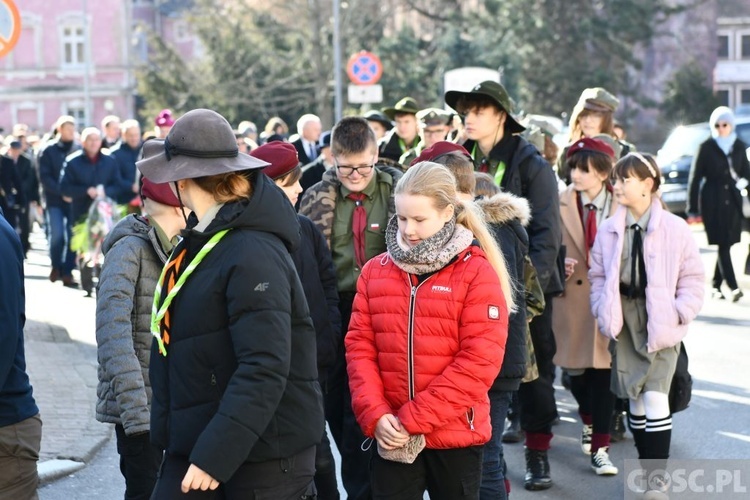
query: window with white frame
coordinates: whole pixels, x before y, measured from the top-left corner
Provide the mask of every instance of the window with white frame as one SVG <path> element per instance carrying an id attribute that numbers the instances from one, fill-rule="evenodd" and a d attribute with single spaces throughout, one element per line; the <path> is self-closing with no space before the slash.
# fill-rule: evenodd
<path id="1" fill-rule="evenodd" d="M 72 116 L 75 120 L 76 124 L 76 128 L 80 130 L 86 125 L 86 116 L 85 109 L 83 104 L 79 102 L 75 102 L 73 103 L 69 103 L 66 107 L 65 114 Z"/>
<path id="2" fill-rule="evenodd" d="M 86 58 L 86 44 L 83 24 L 77 23 L 69 23 L 62 26 L 61 30 L 62 56 L 62 62 L 63 66 L 75 67 L 84 65 Z"/>
<path id="3" fill-rule="evenodd" d="M 42 17 L 28 13 L 21 14 L 21 33 L 16 46 L 7 57 L 7 67 L 11 68 L 22 69 L 38 68 L 43 66 L 42 55 L 42 41 L 41 37 L 42 33 Z"/>
<path id="4" fill-rule="evenodd" d="M 746 104 L 750 104 L 750 87 L 746 87 L 748 88 L 740 88 L 739 91 L 739 101 L 738 105 Z"/>
<path id="5" fill-rule="evenodd" d="M 740 37 L 740 59 L 750 59 L 750 33 L 743 33 Z"/>
<path id="6" fill-rule="evenodd" d="M 723 106 L 731 106 L 732 104 L 730 99 L 731 97 L 731 93 L 729 89 L 717 89 L 715 94 L 719 104 Z"/>
<path id="7" fill-rule="evenodd" d="M 718 42 L 718 48 L 717 55 L 719 59 L 729 59 L 730 53 L 730 38 L 728 34 L 724 34 L 720 33 L 717 38 Z"/>

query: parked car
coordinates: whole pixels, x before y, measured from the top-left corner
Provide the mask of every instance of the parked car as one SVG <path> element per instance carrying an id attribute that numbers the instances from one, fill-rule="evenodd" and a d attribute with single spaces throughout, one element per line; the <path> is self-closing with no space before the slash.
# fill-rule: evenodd
<path id="1" fill-rule="evenodd" d="M 688 179 L 691 165 L 701 143 L 710 137 L 709 122 L 695 124 L 676 127 L 669 135 L 658 153 L 656 159 L 662 174 L 662 199 L 672 213 L 684 215 L 688 197 Z M 746 144 L 750 145 L 750 117 L 736 117 L 735 122 L 735 129 L 738 136 Z M 750 147 L 748 153 L 750 159 Z"/>

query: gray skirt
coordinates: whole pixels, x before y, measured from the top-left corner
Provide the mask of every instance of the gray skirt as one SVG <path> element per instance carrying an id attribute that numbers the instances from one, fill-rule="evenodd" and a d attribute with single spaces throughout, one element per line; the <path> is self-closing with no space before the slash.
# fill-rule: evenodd
<path id="1" fill-rule="evenodd" d="M 680 346 L 669 347 L 652 353 L 648 353 L 647 342 L 647 315 L 645 299 L 641 298 L 630 299 L 622 295 L 623 328 L 618 336 L 618 340 L 610 342 L 609 349 L 612 356 L 612 368 L 611 391 L 619 398 L 637 399 L 644 391 L 654 391 L 668 394 L 676 367 Z"/>

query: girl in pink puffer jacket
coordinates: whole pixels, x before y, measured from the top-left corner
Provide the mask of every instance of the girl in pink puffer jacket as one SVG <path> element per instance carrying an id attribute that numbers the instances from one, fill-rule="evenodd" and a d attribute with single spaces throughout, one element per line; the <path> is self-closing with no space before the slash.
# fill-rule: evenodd
<path id="1" fill-rule="evenodd" d="M 629 422 L 640 458 L 664 461 L 669 457 L 672 424 L 668 395 L 682 339 L 687 332 L 687 325 L 696 317 L 702 306 L 704 293 L 704 271 L 697 245 L 687 224 L 680 218 L 666 211 L 656 193 L 660 183 L 660 172 L 652 156 L 630 152 L 615 165 L 612 175 L 614 191 L 619 207 L 613 216 L 602 223 L 592 250 L 589 277 L 591 284 L 591 306 L 601 333 L 611 339 L 612 369 L 611 389 L 619 398 L 629 398 Z"/>

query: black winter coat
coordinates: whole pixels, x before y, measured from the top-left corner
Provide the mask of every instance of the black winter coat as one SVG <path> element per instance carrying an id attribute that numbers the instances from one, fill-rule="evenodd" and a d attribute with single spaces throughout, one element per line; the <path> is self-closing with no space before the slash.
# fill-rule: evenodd
<path id="1" fill-rule="evenodd" d="M 39 157 L 39 175 L 43 190 L 46 205 L 56 207 L 69 208 L 69 203 L 63 201 L 60 189 L 60 179 L 62 170 L 67 156 L 81 149 L 80 143 L 73 142 L 67 147 L 62 141 L 54 141 L 44 148 Z"/>
<path id="2" fill-rule="evenodd" d="M 742 200 L 740 192 L 735 186 L 736 182 L 730 174 L 728 156 L 723 152 L 714 139 L 711 138 L 702 143 L 697 154 L 694 158 L 689 177 L 689 196 L 687 214 L 701 214 L 710 245 L 731 245 L 740 241 L 742 221 Z M 746 154 L 747 145 L 737 138 L 730 153 L 734 170 L 738 176 L 750 180 L 750 168 Z"/>
<path id="3" fill-rule="evenodd" d="M 529 255 L 538 274 L 538 278 L 545 294 L 557 294 L 563 291 L 564 285 L 557 266 L 557 259 L 562 239 L 557 181 L 553 170 L 535 147 L 524 139 L 516 135 L 510 139 L 516 142 L 512 158 L 502 158 L 498 155 L 500 148 L 496 145 L 489 155 L 491 159 L 501 159 L 507 166 L 502 180 L 501 189 L 516 196 L 524 198 L 528 201 L 531 209 L 531 219 L 526 229 L 529 240 Z M 468 140 L 463 145 L 468 151 L 472 151 L 476 141 Z"/>
<path id="4" fill-rule="evenodd" d="M 291 255 L 303 287 L 317 336 L 317 365 L 320 383 L 324 384 L 329 370 L 336 361 L 342 339 L 341 328 L 341 317 L 338 305 L 339 299 L 338 295 L 336 275 L 330 251 L 322 234 L 310 219 L 302 215 L 298 215 L 301 232 L 301 244 Z"/>
<path id="5" fill-rule="evenodd" d="M 3 155 L 0 159 L 0 206 L 5 210 L 13 209 L 15 207 L 24 208 L 27 202 L 27 200 L 20 171 L 20 164 L 23 160 L 19 158 L 18 163 L 16 163 L 9 157 Z"/>
<path id="6" fill-rule="evenodd" d="M 161 355 L 155 341 L 152 347 L 150 373 L 153 396 L 151 414 L 151 440 L 166 452 L 184 457 L 220 482 L 228 481 L 243 463 L 267 461 L 291 456 L 318 443 L 324 430 L 323 404 L 316 366 L 316 337 L 301 284 L 289 253 L 300 244 L 298 217 L 288 199 L 265 175 L 258 175 L 253 182 L 254 192 L 249 199 L 225 204 L 203 233 L 188 229 L 173 255 L 186 248 L 183 269 L 215 233 L 223 229 L 231 229 L 205 257 L 175 297 L 170 308 L 171 325 L 166 357 Z M 194 227 L 198 220 L 191 214 L 189 227 Z"/>
<path id="7" fill-rule="evenodd" d="M 491 390 L 514 391 L 518 389 L 526 371 L 527 358 L 526 331 L 527 327 L 524 282 L 524 256 L 528 254 L 529 242 L 524 226 L 529 222 L 529 208 L 527 200 L 505 193 L 501 193 L 491 198 L 482 200 L 478 202 L 485 215 L 485 219 L 504 257 L 510 278 L 514 286 L 514 299 L 517 309 L 509 318 L 507 339 L 501 371 L 493 384 Z"/>
<path id="8" fill-rule="evenodd" d="M 381 140 L 379 144 L 379 158 L 381 159 L 385 158 L 398 163 L 401 157 L 406 151 L 401 148 L 400 138 L 396 132 L 395 127 L 385 135 Z M 414 143 L 414 147 L 420 141 L 418 136 Z"/>
<path id="9" fill-rule="evenodd" d="M 117 163 L 120 177 L 123 183 L 123 187 L 117 200 L 118 203 L 124 204 L 128 203 L 136 196 L 132 191 L 132 186 L 136 181 L 136 162 L 140 159 L 142 146 L 133 149 L 126 142 L 119 142 L 114 148 L 110 150 L 110 155 Z"/>
<path id="10" fill-rule="evenodd" d="M 27 203 L 35 202 L 39 203 L 40 199 L 39 186 L 39 180 L 37 172 L 30 158 L 22 154 L 18 160 L 18 169 Z"/>

